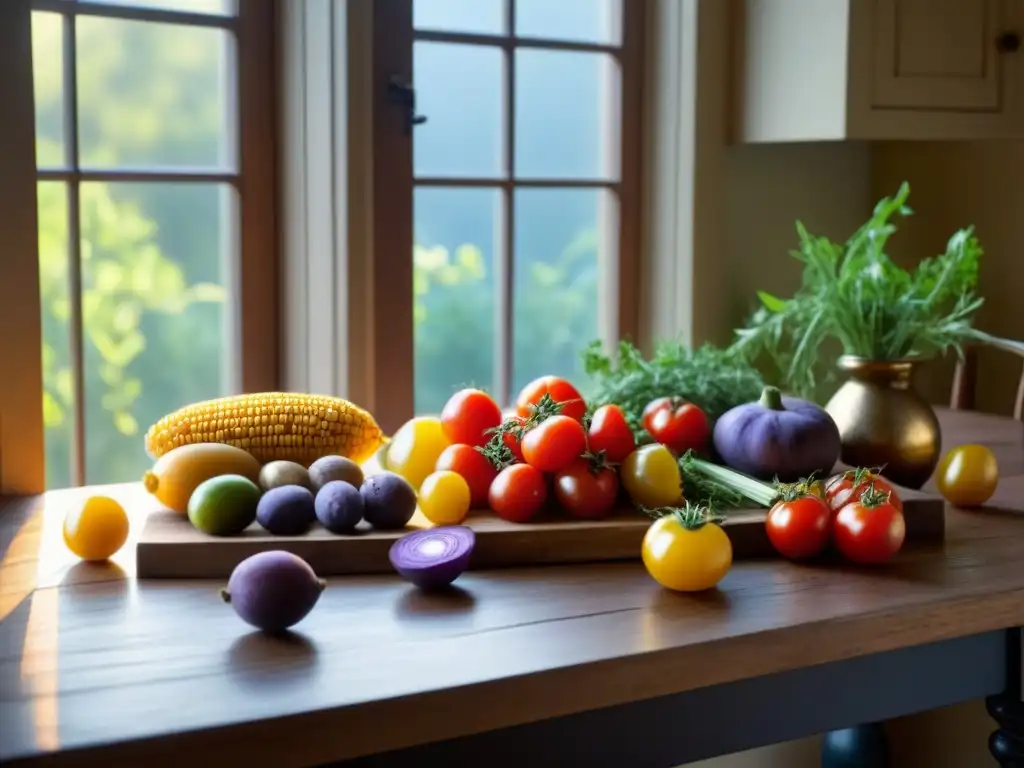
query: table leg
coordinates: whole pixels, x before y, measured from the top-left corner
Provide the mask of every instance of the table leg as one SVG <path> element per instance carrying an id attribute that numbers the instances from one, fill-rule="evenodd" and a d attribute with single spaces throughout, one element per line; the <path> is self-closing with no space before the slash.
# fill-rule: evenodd
<path id="1" fill-rule="evenodd" d="M 821 768 L 890 768 L 889 746 L 883 727 L 880 723 L 869 723 L 848 728 L 835 730 L 826 733 L 823 739 L 821 753 Z"/>
<path id="2" fill-rule="evenodd" d="M 1024 768 L 1024 701 L 1022 701 L 1022 689 L 1024 685 L 1022 670 L 1022 629 L 1015 629 L 1008 633 L 1007 654 L 1007 678 L 1006 689 L 1003 693 L 986 698 L 987 711 L 1000 727 L 989 737 L 989 750 L 1001 768 Z"/>

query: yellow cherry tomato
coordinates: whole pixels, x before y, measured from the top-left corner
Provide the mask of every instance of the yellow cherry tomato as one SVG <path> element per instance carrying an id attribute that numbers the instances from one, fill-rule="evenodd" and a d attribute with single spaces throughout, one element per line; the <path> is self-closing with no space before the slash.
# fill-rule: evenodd
<path id="1" fill-rule="evenodd" d="M 129 531 L 129 520 L 124 508 L 115 500 L 106 496 L 96 495 L 87 498 L 82 503 L 67 511 L 63 524 L 63 537 L 66 544 L 73 553 L 84 560 L 93 561 L 104 561 L 117 552 L 126 542 Z"/>
<path id="2" fill-rule="evenodd" d="M 620 477 L 622 484 L 629 496 L 635 503 L 645 507 L 652 508 L 676 505 L 682 501 L 681 476 L 677 460 L 673 454 L 663 445 L 655 443 L 642 446 L 628 455 L 620 468 Z"/>
<path id="3" fill-rule="evenodd" d="M 428 475 L 421 484 L 419 491 L 419 507 L 424 516 L 435 525 L 453 525 L 461 523 L 467 515 L 470 509 L 471 492 L 467 481 L 458 473 L 448 470 L 439 470 Z"/>
<path id="4" fill-rule="evenodd" d="M 645 567 L 653 579 L 666 588 L 677 591 L 700 591 L 715 587 L 732 567 L 733 551 L 731 542 L 723 529 L 714 522 L 695 524 L 680 513 L 664 515 L 652 524 L 645 535 L 642 545 L 642 557 Z"/>
<path id="5" fill-rule="evenodd" d="M 388 446 L 386 457 L 386 468 L 407 480 L 417 491 L 424 479 L 433 472 L 438 458 L 451 443 L 445 435 L 439 417 L 415 417 L 403 425 L 395 434 Z"/>
<path id="6" fill-rule="evenodd" d="M 960 507 L 973 507 L 980 506 L 992 496 L 998 484 L 999 476 L 997 461 L 991 450 L 982 445 L 968 444 L 956 447 L 947 452 L 940 463 L 936 473 L 936 484 L 943 497 L 953 504 Z"/>

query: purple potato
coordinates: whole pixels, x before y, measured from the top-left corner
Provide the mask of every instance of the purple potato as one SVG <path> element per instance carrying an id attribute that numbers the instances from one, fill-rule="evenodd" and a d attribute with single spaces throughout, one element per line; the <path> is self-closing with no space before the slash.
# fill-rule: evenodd
<path id="1" fill-rule="evenodd" d="M 337 534 L 352 533 L 364 515 L 364 502 L 360 491 L 348 482 L 337 480 L 326 483 L 317 493 L 314 504 L 316 517 L 327 530 Z"/>
<path id="2" fill-rule="evenodd" d="M 396 530 L 404 528 L 415 513 L 417 502 L 417 494 L 409 482 L 402 477 L 392 472 L 384 472 L 366 478 L 359 491 L 364 503 L 364 519 L 375 528 L 385 530 Z"/>
<path id="3" fill-rule="evenodd" d="M 362 468 L 351 459 L 337 455 L 329 455 L 320 458 L 310 465 L 308 472 L 311 480 L 312 489 L 317 492 L 326 484 L 333 481 L 343 481 L 347 482 L 357 489 L 361 486 L 364 480 L 364 474 Z"/>
<path id="4" fill-rule="evenodd" d="M 305 618 L 317 602 L 325 586 L 325 581 L 318 578 L 310 565 L 298 556 L 282 550 L 273 550 L 255 554 L 240 562 L 232 572 L 226 588 L 221 590 L 222 599 L 231 604 L 237 615 L 250 625 L 269 633 L 282 632 Z"/>
<path id="5" fill-rule="evenodd" d="M 300 535 L 308 531 L 316 519 L 313 494 L 309 489 L 296 485 L 286 485 L 271 489 L 264 493 L 257 506 L 256 517 L 260 525 L 273 535 L 290 536 Z"/>

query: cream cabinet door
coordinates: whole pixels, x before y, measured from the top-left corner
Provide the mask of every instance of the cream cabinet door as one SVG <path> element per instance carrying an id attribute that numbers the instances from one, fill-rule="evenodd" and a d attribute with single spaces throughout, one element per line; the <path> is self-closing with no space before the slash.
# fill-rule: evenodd
<path id="1" fill-rule="evenodd" d="M 885 108 L 977 112 L 1001 111 L 1004 81 L 1002 70 L 1005 56 L 1024 55 L 1024 53 L 1002 53 L 998 41 L 1001 35 L 1013 31 L 1006 28 L 1002 0 L 874 0 L 873 29 L 874 68 L 872 102 L 874 108 Z"/>

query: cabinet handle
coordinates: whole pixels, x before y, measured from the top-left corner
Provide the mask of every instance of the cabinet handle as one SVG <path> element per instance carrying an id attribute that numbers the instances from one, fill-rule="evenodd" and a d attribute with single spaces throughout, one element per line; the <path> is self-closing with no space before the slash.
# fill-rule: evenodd
<path id="1" fill-rule="evenodd" d="M 1021 40 L 1020 35 L 1016 32 L 1005 32 L 998 37 L 996 41 L 997 48 L 1000 52 L 1007 53 L 1015 53 L 1021 48 Z"/>

